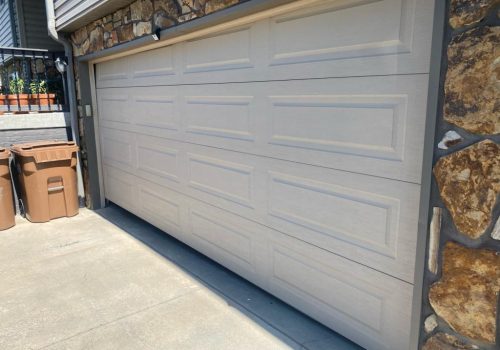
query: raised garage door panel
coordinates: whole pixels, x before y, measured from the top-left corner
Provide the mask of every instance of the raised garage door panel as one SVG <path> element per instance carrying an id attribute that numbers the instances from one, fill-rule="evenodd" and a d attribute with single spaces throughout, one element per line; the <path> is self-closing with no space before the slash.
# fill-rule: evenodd
<path id="1" fill-rule="evenodd" d="M 112 176 L 121 178 L 119 185 L 108 188 L 106 194 L 107 198 L 135 213 L 229 268 L 352 339 L 368 349 L 407 349 L 410 327 L 412 285 L 330 253 L 315 246 L 292 238 L 277 231 L 164 187 L 105 165 L 106 172 Z M 133 204 L 121 194 L 125 191 L 139 198 L 141 192 L 155 193 L 162 201 L 167 200 L 174 204 L 174 212 L 179 224 L 172 225 L 171 212 L 172 204 L 148 208 L 136 200 Z"/>
<path id="2" fill-rule="evenodd" d="M 257 21 L 232 30 L 97 64 L 96 70 L 101 160 L 106 198 L 129 210 L 334 329 L 369 349 L 408 349 L 411 324 L 411 306 L 414 272 L 433 7 L 433 0 L 328 0 L 300 10 Z"/>
<path id="3" fill-rule="evenodd" d="M 99 89 L 98 100 L 101 117 L 101 125 L 121 130 L 270 157 L 419 183 L 425 122 L 427 75 L 406 76 L 400 76 L 324 79 L 283 82 L 262 82 L 201 85 L 113 88 Z"/>
<path id="4" fill-rule="evenodd" d="M 415 184 L 322 168 L 197 145 L 103 128 L 102 132 L 103 156 L 104 164 L 237 214 L 295 237 L 409 282 L 413 281 L 414 256 L 418 215 L 419 186 Z M 122 161 L 126 147 L 121 147 L 123 140 L 136 150 L 127 162 Z M 120 142 L 115 146 L 113 141 L 119 138 Z"/>
<path id="5" fill-rule="evenodd" d="M 197 83 L 253 81 L 393 74 L 427 73 L 429 69 L 430 46 L 432 31 L 433 0 L 324 0 L 313 6 L 294 12 L 263 20 L 230 31 L 176 44 L 171 46 L 99 64 L 97 68 L 97 87 L 191 84 Z"/>

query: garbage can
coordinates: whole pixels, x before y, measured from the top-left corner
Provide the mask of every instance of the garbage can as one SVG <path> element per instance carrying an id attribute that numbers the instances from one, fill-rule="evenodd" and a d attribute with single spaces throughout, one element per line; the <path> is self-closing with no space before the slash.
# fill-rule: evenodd
<path id="1" fill-rule="evenodd" d="M 56 218 L 73 216 L 77 215 L 79 210 L 77 188 L 77 178 L 76 171 L 78 146 L 73 142 L 61 141 L 40 141 L 31 143 L 13 145 L 11 149 L 14 154 L 21 187 L 21 199 L 27 219 L 33 222 L 46 222 Z"/>
<path id="2" fill-rule="evenodd" d="M 12 185 L 11 181 L 9 160 L 10 156 L 10 151 L 4 148 L 0 148 L 0 230 L 5 230 L 15 225 L 15 213 L 13 197 Z"/>

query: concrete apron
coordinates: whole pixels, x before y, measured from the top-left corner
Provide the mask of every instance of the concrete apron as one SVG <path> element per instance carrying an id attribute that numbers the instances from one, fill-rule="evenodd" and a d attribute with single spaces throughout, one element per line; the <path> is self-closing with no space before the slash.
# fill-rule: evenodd
<path id="1" fill-rule="evenodd" d="M 19 218 L 16 227 L 0 234 L 0 349 L 343 349 L 360 349 L 354 344 L 273 297 L 183 244 L 119 208 L 113 206 L 96 212 L 82 210 L 80 216 L 55 220 L 45 224 L 33 224 Z"/>

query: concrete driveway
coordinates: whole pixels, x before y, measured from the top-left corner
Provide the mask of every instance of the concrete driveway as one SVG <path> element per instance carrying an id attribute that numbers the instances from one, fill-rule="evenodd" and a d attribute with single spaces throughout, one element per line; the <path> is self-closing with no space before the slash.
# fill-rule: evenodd
<path id="1" fill-rule="evenodd" d="M 360 349 L 355 345 L 188 247 L 116 206 L 112 206 L 100 211 L 82 210 L 79 216 L 68 219 L 60 219 L 44 224 L 32 224 L 20 218 L 15 228 L 0 233 L 0 349 L 277 349 Z"/>

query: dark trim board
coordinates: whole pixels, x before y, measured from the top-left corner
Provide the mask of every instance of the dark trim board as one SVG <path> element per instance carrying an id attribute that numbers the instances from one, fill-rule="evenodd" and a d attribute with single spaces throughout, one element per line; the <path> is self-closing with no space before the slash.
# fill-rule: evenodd
<path id="1" fill-rule="evenodd" d="M 414 292 L 413 297 L 411 343 L 414 349 L 419 349 L 419 345 L 421 341 L 420 337 L 422 325 L 421 318 L 424 274 L 426 265 L 426 256 L 427 240 L 432 208 L 430 206 L 432 179 L 433 158 L 435 143 L 435 139 L 439 102 L 441 67 L 441 63 L 444 46 L 444 38 L 446 5 L 444 1 L 435 1 L 433 31 L 429 79 L 425 133 L 421 183 L 420 201 L 417 246 L 415 265 Z"/>
<path id="2" fill-rule="evenodd" d="M 87 191 L 88 196 L 87 201 L 90 209 L 96 210 L 102 208 L 102 204 L 99 174 L 98 156 L 96 138 L 96 132 L 94 116 L 92 115 L 86 115 L 85 106 L 87 105 L 91 106 L 92 102 L 91 79 L 95 79 L 95 77 L 89 77 L 89 63 L 85 61 L 79 61 L 77 62 L 80 80 L 80 92 L 81 98 L 80 102 L 81 106 L 80 116 L 83 122 L 84 137 L 82 141 L 85 146 L 85 154 L 82 155 L 87 164 L 88 174 L 87 183 L 89 187 Z"/>

